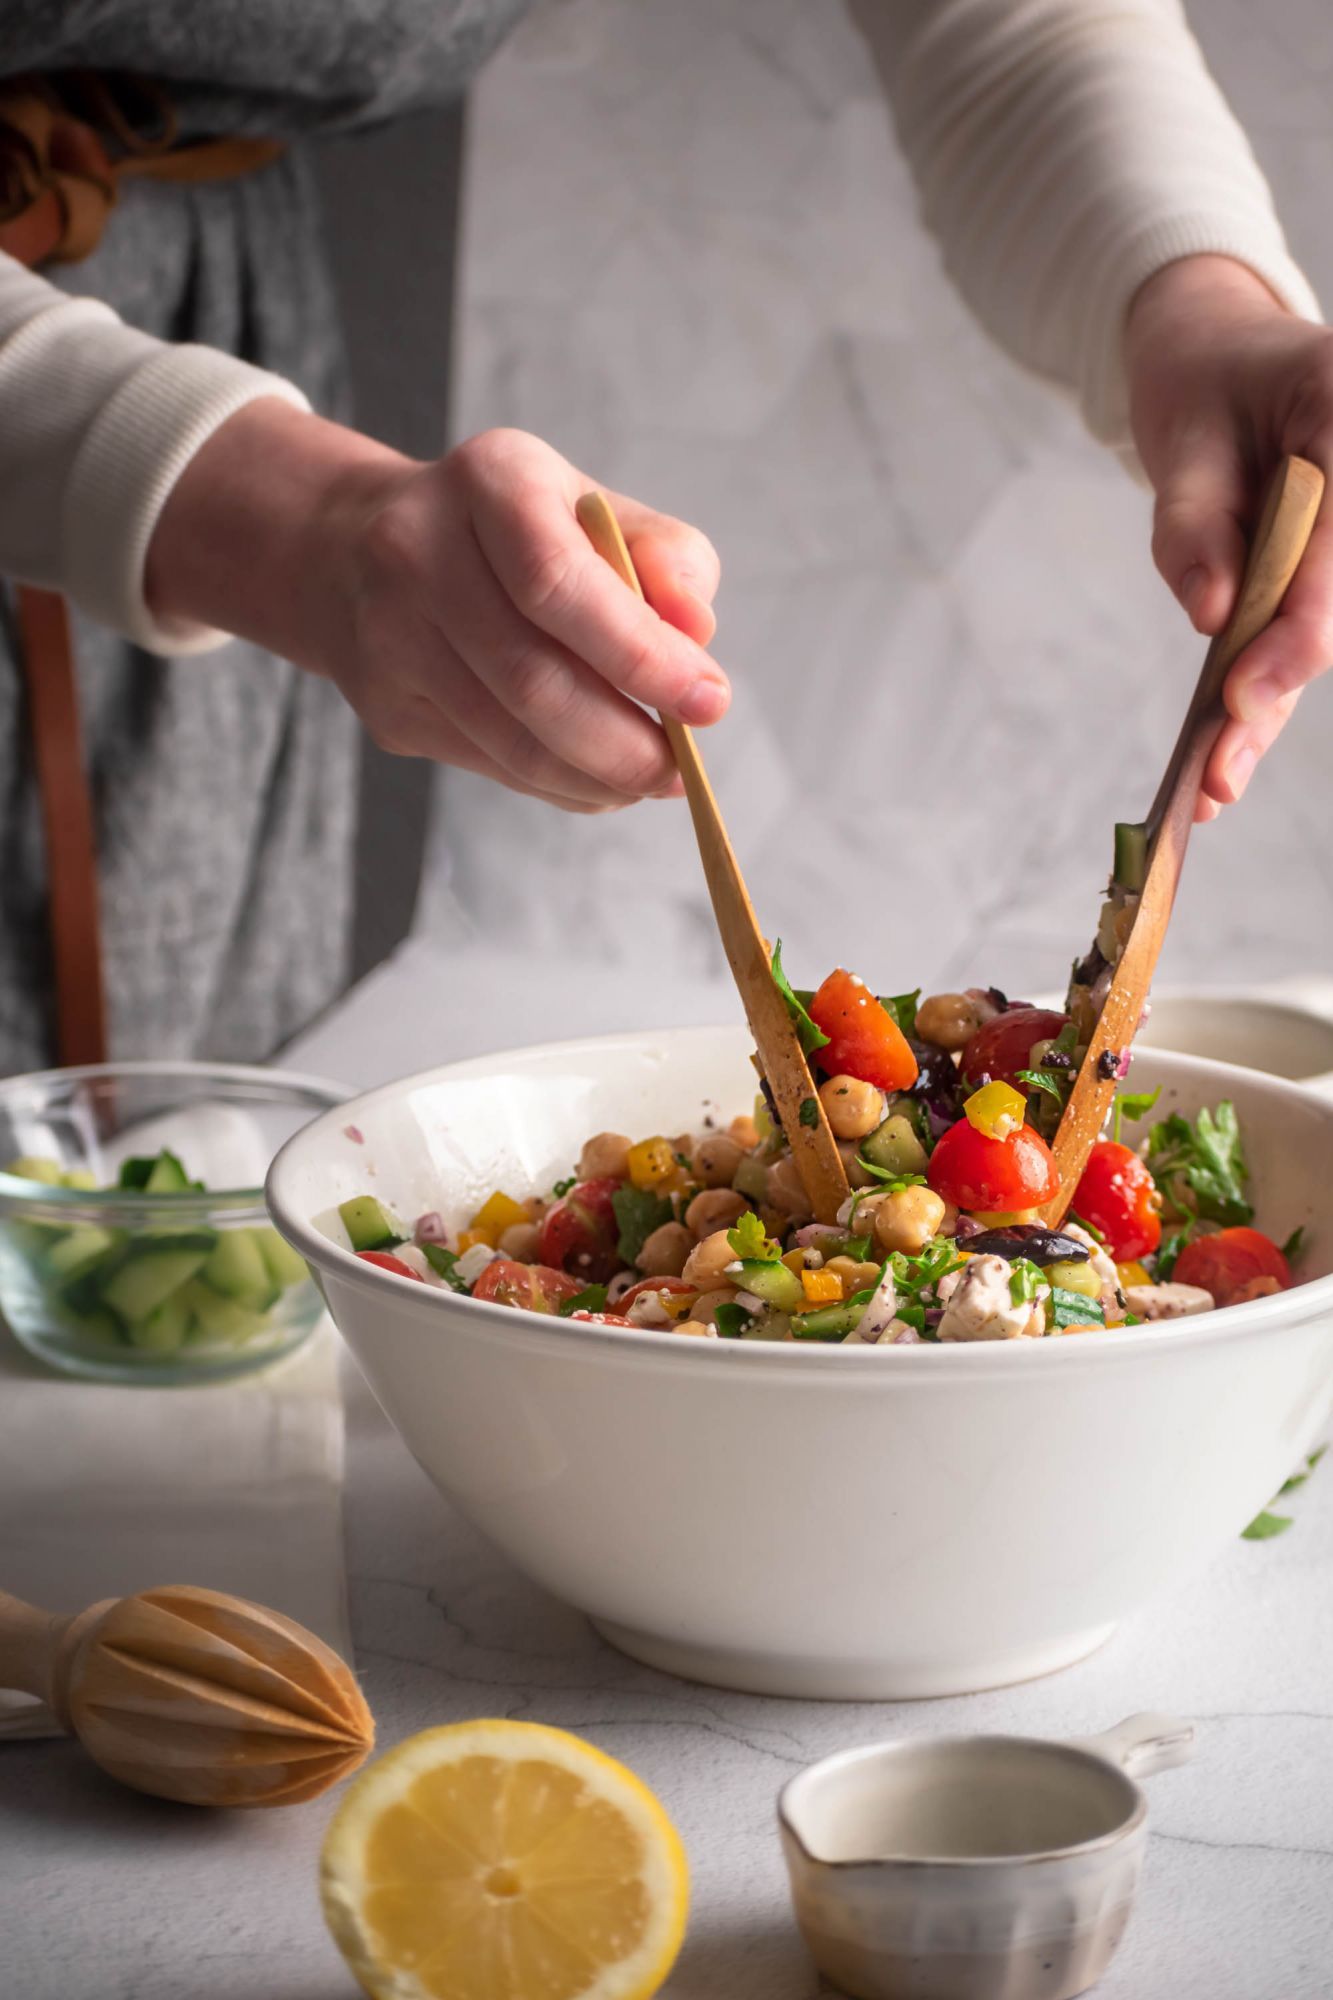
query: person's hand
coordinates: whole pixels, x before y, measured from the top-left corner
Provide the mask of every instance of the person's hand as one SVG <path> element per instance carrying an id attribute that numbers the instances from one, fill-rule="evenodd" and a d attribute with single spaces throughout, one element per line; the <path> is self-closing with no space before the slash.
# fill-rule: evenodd
<path id="1" fill-rule="evenodd" d="M 1125 333 L 1131 420 L 1136 447 L 1157 495 L 1152 553 L 1159 569 L 1200 633 L 1216 635 L 1232 610 L 1263 485 L 1280 457 L 1291 452 L 1310 459 L 1333 479 L 1333 332 L 1291 316 L 1249 268 L 1224 257 L 1196 256 L 1168 265 L 1146 282 L 1133 301 Z M 1278 617 L 1243 653 L 1229 675 L 1224 693 L 1228 717 L 1207 767 L 1198 818 L 1210 818 L 1243 793 L 1253 769 L 1289 719 L 1303 687 L 1333 664 L 1333 498 L 1328 499 Z"/>
<path id="2" fill-rule="evenodd" d="M 380 747 L 468 769 L 573 811 L 596 812 L 680 790 L 666 738 L 651 709 L 699 726 L 718 720 L 729 703 L 729 683 L 705 650 L 716 626 L 710 606 L 720 577 L 717 555 L 700 531 L 621 496 L 610 494 L 649 602 L 640 601 L 593 550 L 575 519 L 575 500 L 595 484 L 539 439 L 517 431 L 485 432 L 432 464 L 413 461 L 272 399 L 261 399 L 231 417 L 193 459 L 168 500 L 150 544 L 145 576 L 147 599 L 157 618 L 220 626 L 334 680 Z"/>

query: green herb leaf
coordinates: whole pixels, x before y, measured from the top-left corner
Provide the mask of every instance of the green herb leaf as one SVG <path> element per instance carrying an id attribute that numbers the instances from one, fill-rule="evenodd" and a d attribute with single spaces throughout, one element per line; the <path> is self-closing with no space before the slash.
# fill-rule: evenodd
<path id="1" fill-rule="evenodd" d="M 814 1097 L 807 1097 L 802 1102 L 799 1109 L 799 1122 L 803 1127 L 813 1128 L 817 1127 L 819 1122 L 818 1103 Z"/>
<path id="2" fill-rule="evenodd" d="M 1286 1532 L 1293 1524 L 1293 1517 L 1276 1514 L 1268 1509 L 1260 1512 L 1242 1532 L 1242 1538 L 1254 1541 L 1261 1541 L 1274 1538 Z"/>
<path id="3" fill-rule="evenodd" d="M 567 1177 L 554 1183 L 553 1194 L 558 1198 L 563 1198 L 577 1183 L 577 1173 L 572 1173 Z"/>
<path id="4" fill-rule="evenodd" d="M 1080 1215 L 1071 1208 L 1068 1212 L 1068 1219 L 1080 1227 L 1093 1238 L 1096 1243 L 1104 1245 L 1106 1241 L 1105 1233 L 1093 1223 Z"/>
<path id="5" fill-rule="evenodd" d="M 469 1296 L 472 1288 L 456 1274 L 457 1254 L 440 1244 L 428 1242 L 420 1246 L 429 1265 L 451 1288 Z"/>
<path id="6" fill-rule="evenodd" d="M 817 1026 L 792 988 L 782 968 L 781 955 L 781 939 L 775 943 L 771 964 L 772 975 L 797 1031 L 798 1038 L 807 1057 L 828 1045 L 829 1039 Z"/>
<path id="7" fill-rule="evenodd" d="M 1235 1107 L 1225 1100 L 1212 1112 L 1201 1110 L 1193 1125 L 1177 1112 L 1154 1126 L 1149 1136 L 1148 1163 L 1153 1176 L 1178 1210 L 1228 1227 L 1250 1222 L 1254 1212 L 1243 1191 L 1248 1176 Z"/>
<path id="8" fill-rule="evenodd" d="M 880 996 L 880 1003 L 894 1019 L 903 1035 L 910 1038 L 915 1034 L 916 1017 L 922 989 L 918 988 L 911 992 L 889 997 Z"/>
<path id="9" fill-rule="evenodd" d="M 607 1306 L 607 1287 L 603 1284 L 593 1284 L 560 1303 L 557 1309 L 558 1316 L 569 1317 L 580 1311 L 587 1311 L 596 1313 L 605 1311 Z"/>
<path id="10" fill-rule="evenodd" d="M 1055 1079 L 1056 1072 L 1037 1069 L 1021 1069 L 1015 1073 L 1016 1080 L 1032 1088 L 1046 1093 L 1063 1107 L 1064 1095 Z"/>
<path id="11" fill-rule="evenodd" d="M 1046 1281 L 1042 1269 L 1029 1260 L 1020 1258 L 1015 1260 L 1011 1267 L 1009 1282 L 1011 1302 L 1016 1305 L 1033 1301 Z"/>
<path id="12" fill-rule="evenodd" d="M 1118 1093 L 1115 1099 L 1113 1114 L 1113 1138 L 1118 1142 L 1120 1138 L 1122 1118 L 1138 1121 L 1154 1108 L 1160 1097 L 1162 1087 L 1158 1086 L 1149 1092 L 1129 1093 Z"/>
<path id="13" fill-rule="evenodd" d="M 1281 1253 L 1288 1262 L 1294 1262 L 1302 1253 L 1304 1246 L 1305 1226 L 1301 1225 L 1294 1230 L 1281 1247 Z"/>
<path id="14" fill-rule="evenodd" d="M 1279 1490 L 1279 1497 L 1297 1489 L 1304 1485 L 1328 1449 L 1328 1445 L 1323 1445 L 1307 1457 L 1305 1469 L 1294 1474 L 1285 1481 Z"/>
<path id="15" fill-rule="evenodd" d="M 1052 1331 L 1075 1325 L 1105 1325 L 1105 1315 L 1100 1301 L 1079 1293 L 1075 1293 L 1053 1285 L 1048 1306 L 1048 1325 Z"/>
<path id="16" fill-rule="evenodd" d="M 719 1336 L 725 1338 L 739 1338 L 754 1316 L 734 1302 L 724 1302 L 717 1307 L 714 1316 L 714 1320 Z"/>
<path id="17" fill-rule="evenodd" d="M 919 1173 L 903 1173 L 883 1168 L 858 1153 L 856 1157 L 856 1165 L 890 1191 L 899 1191 L 908 1187 L 926 1185 L 926 1176 Z M 863 1195 L 876 1190 L 866 1189 L 858 1191 Z"/>
<path id="18" fill-rule="evenodd" d="M 666 1198 L 628 1184 L 612 1193 L 612 1206 L 619 1229 L 617 1253 L 625 1265 L 635 1265 L 645 1242 L 657 1228 L 674 1219 L 672 1203 Z"/>
<path id="19" fill-rule="evenodd" d="M 727 1241 L 738 1259 L 742 1261 L 773 1262 L 780 1260 L 780 1246 L 768 1236 L 758 1215 L 753 1210 L 748 1210 L 739 1217 L 735 1226 L 728 1232 Z"/>
<path id="20" fill-rule="evenodd" d="M 871 1236 L 848 1237 L 839 1254 L 844 1255 L 856 1262 L 864 1262 L 869 1260 L 872 1243 Z"/>

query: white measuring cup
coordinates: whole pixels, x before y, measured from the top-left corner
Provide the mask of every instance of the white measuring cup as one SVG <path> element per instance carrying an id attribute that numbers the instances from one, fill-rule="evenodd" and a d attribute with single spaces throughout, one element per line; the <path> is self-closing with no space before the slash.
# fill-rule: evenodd
<path id="1" fill-rule="evenodd" d="M 1171 1717 L 1138 1714 L 1099 1736 L 1064 1742 L 998 1735 L 898 1740 L 832 1755 L 797 1775 L 779 1794 L 778 1817 L 798 1925 L 821 1972 L 855 2000 L 1071 2000 L 1101 1978 L 1127 1926 L 1147 1840 L 1147 1801 L 1136 1780 L 1191 1756 L 1194 1725 Z"/>

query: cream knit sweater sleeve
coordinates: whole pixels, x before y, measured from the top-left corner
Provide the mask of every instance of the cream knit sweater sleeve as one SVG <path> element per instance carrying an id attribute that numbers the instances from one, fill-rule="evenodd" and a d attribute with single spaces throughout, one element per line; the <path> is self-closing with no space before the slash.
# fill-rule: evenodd
<path id="1" fill-rule="evenodd" d="M 877 62 L 901 144 L 918 187 L 924 221 L 938 240 L 950 275 L 990 335 L 1021 363 L 1077 393 L 1087 425 L 1098 438 L 1126 453 L 1130 445 L 1121 344 L 1126 313 L 1136 290 L 1157 270 L 1187 255 L 1216 252 L 1245 263 L 1298 317 L 1321 318 L 1313 291 L 1289 254 L 1264 177 L 1189 28 L 1180 0 L 847 0 Z"/>
<path id="2" fill-rule="evenodd" d="M 898 131 L 948 268 L 985 327 L 1018 360 L 1077 393 L 1093 433 L 1123 450 L 1128 442 L 1120 345 L 1125 313 L 1136 288 L 1157 268 L 1193 252 L 1223 252 L 1251 266 L 1293 313 L 1318 318 L 1314 295 L 1289 255 L 1263 178 L 1188 29 L 1179 0 L 847 0 L 880 66 Z M 225 418 L 259 395 L 278 395 L 304 407 L 299 391 L 277 377 L 204 347 L 170 347 L 125 326 L 107 307 L 66 295 L 0 255 L 0 573 L 62 589 L 87 613 L 159 653 L 202 652 L 224 635 L 199 628 L 164 628 L 143 601 L 143 562 L 158 515 L 183 467 Z"/>

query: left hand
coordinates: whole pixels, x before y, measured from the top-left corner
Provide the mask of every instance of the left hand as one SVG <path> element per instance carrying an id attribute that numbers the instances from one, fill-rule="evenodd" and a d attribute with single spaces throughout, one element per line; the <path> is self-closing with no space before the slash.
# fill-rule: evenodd
<path id="1" fill-rule="evenodd" d="M 1291 452 L 1312 460 L 1333 480 L 1333 331 L 1292 316 L 1249 268 L 1226 257 L 1191 256 L 1165 267 L 1144 284 L 1132 303 L 1125 332 L 1131 424 L 1139 455 L 1157 495 L 1152 548 L 1156 565 L 1200 633 L 1212 636 L 1224 627 L 1240 584 L 1247 537 L 1264 483 L 1280 457 Z M 1275 621 L 1245 650 L 1228 677 L 1224 696 L 1228 717 L 1207 766 L 1197 818 L 1208 819 L 1241 796 L 1255 766 L 1288 721 L 1304 687 L 1333 664 L 1333 500 L 1327 497 L 1306 554 Z"/>

